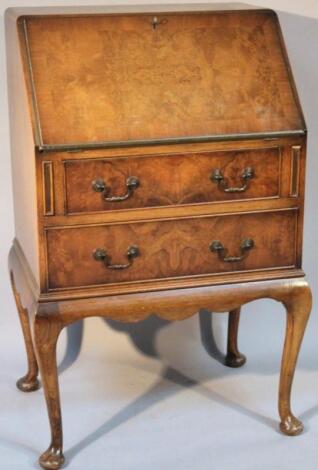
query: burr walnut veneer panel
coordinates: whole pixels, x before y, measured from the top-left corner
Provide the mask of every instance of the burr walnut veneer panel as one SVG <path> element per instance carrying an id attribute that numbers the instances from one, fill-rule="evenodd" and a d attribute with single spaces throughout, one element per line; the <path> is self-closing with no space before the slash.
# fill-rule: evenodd
<path id="1" fill-rule="evenodd" d="M 184 154 L 120 158 L 73 160 L 65 162 L 66 200 L 67 213 L 72 213 L 101 211 L 134 208 L 189 204 L 206 202 L 275 197 L 279 197 L 280 179 L 280 148 L 275 148 L 220 152 L 203 152 Z M 127 193 L 126 182 L 128 177 L 137 177 L 140 185 L 133 192 L 129 199 L 119 202 L 108 202 L 104 196 L 119 196 Z M 94 191 L 92 182 L 99 180 L 104 182 L 107 189 L 106 193 L 99 193 Z M 218 169 L 223 176 L 226 186 L 224 187 L 213 180 L 213 176 Z M 246 185 L 246 191 L 226 192 L 226 188 L 242 188 Z M 243 174 L 251 169 L 251 179 L 245 181 Z"/>
<path id="2" fill-rule="evenodd" d="M 203 217 L 170 221 L 148 222 L 99 226 L 52 229 L 47 230 L 49 277 L 49 288 L 67 288 L 99 284 L 156 279 L 204 274 L 295 266 L 296 234 L 296 212 L 288 211 L 226 216 Z M 135 258 L 129 268 L 118 270 L 108 269 L 103 262 L 95 260 L 93 256 L 96 249 L 105 249 L 110 258 L 111 263 L 125 263 L 127 249 L 131 246 L 137 246 L 140 252 L 139 256 Z M 241 243 L 247 239 L 252 239 L 255 245 L 240 262 L 224 262 L 216 252 L 211 252 L 209 248 L 213 241 L 220 241 L 232 256 L 239 256 Z"/>
<path id="3" fill-rule="evenodd" d="M 181 137 L 300 130 L 304 128 L 289 79 L 275 16 L 271 11 L 230 11 L 222 14 L 218 12 L 189 14 L 162 14 L 157 17 L 158 24 L 154 26 L 154 15 L 127 15 L 60 17 L 49 16 L 26 18 L 25 29 L 28 40 L 43 140 L 44 144 L 64 144 L 109 141 L 149 140 Z"/>

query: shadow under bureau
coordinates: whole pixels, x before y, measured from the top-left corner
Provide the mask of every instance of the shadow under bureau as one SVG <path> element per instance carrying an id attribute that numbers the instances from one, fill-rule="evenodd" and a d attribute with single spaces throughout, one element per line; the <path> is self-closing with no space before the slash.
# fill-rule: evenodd
<path id="1" fill-rule="evenodd" d="M 199 11 L 161 11 L 157 6 L 146 11 L 104 13 L 100 10 L 9 9 L 6 14 L 7 55 L 16 236 L 9 258 L 11 280 L 26 344 L 29 371 L 16 385 L 24 392 L 37 390 L 39 367 L 46 398 L 52 436 L 50 447 L 40 458 L 41 467 L 55 470 L 63 464 L 61 415 L 56 362 L 56 345 L 61 329 L 85 317 L 103 316 L 125 322 L 139 321 L 154 313 L 167 320 L 182 320 L 204 308 L 214 312 L 229 312 L 228 348 L 225 364 L 234 367 L 244 365 L 245 357 L 238 351 L 237 338 L 241 305 L 260 298 L 276 299 L 287 308 L 287 328 L 281 370 L 279 398 L 280 429 L 286 434 L 295 435 L 302 431 L 302 424 L 292 413 L 290 406 L 291 387 L 298 353 L 311 307 L 311 294 L 301 267 L 306 144 L 306 130 L 276 15 L 270 10 L 246 9 Z"/>

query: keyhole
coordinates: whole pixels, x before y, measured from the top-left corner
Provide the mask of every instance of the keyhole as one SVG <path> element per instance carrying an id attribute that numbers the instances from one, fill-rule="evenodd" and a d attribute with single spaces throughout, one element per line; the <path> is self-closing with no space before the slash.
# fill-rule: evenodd
<path id="1" fill-rule="evenodd" d="M 159 23 L 158 20 L 159 19 L 155 16 L 154 18 L 153 16 L 152 25 L 154 30 L 156 29 Z"/>
<path id="2" fill-rule="evenodd" d="M 151 21 L 151 24 L 153 28 L 153 30 L 156 30 L 159 25 L 163 25 L 167 23 L 167 19 L 164 18 L 159 20 L 157 16 L 154 16 Z"/>

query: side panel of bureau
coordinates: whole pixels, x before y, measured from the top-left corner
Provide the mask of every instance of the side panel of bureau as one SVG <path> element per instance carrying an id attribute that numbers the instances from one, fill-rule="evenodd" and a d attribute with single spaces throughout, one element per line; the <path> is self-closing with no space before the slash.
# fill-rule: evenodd
<path id="1" fill-rule="evenodd" d="M 24 56 L 20 51 L 18 40 L 18 34 L 15 16 L 8 11 L 5 18 L 6 32 L 9 107 L 10 117 L 10 128 L 13 184 L 15 224 L 15 236 L 18 241 L 19 251 L 23 259 L 25 258 L 31 270 L 30 276 L 35 278 L 36 284 L 40 284 L 40 276 L 38 255 L 39 251 L 39 245 L 37 211 L 37 190 L 35 160 L 35 146 L 30 118 L 28 99 L 28 91 L 23 76 L 23 64 Z"/>

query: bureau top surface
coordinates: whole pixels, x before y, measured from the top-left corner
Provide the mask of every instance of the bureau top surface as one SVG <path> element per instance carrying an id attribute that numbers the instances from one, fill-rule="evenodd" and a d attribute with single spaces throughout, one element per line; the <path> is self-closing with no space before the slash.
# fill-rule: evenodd
<path id="1" fill-rule="evenodd" d="M 302 132 L 305 128 L 295 92 L 276 16 L 269 10 L 244 11 L 122 14 L 28 16 L 20 18 L 20 41 L 26 61 L 25 73 L 32 99 L 35 125 L 41 145 L 54 148 L 73 146 L 85 147 L 89 145 L 179 140 L 227 138 L 240 135 L 271 134 L 289 132 Z"/>

